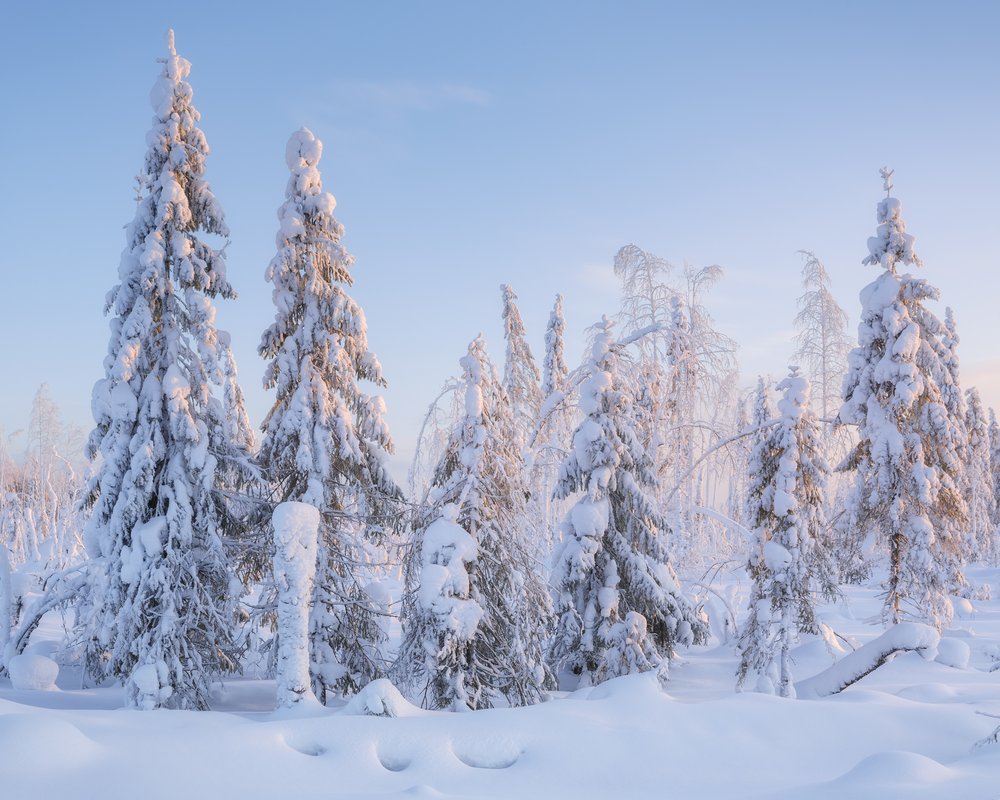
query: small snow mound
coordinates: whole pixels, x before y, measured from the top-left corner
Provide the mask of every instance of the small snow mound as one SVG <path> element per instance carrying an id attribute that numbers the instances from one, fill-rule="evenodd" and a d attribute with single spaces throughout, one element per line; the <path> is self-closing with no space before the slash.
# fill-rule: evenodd
<path id="1" fill-rule="evenodd" d="M 388 679 L 378 679 L 371 682 L 359 691 L 343 708 L 342 713 L 349 715 L 387 717 L 391 718 L 421 715 L 423 711 L 407 701 L 393 684 Z"/>
<path id="2" fill-rule="evenodd" d="M 962 640 L 948 637 L 940 640 L 937 648 L 938 652 L 935 660 L 939 663 L 958 669 L 967 669 L 970 657 L 970 649 L 968 644 Z"/>
<path id="3" fill-rule="evenodd" d="M 30 770 L 37 770 L 39 775 L 49 774 L 54 770 L 79 766 L 91 759 L 98 750 L 96 743 L 71 724 L 46 714 L 37 713 L 29 714 L 12 713 L 0 715 L 0 752 L 8 769 L 13 770 L 14 764 L 22 775 Z"/>
<path id="4" fill-rule="evenodd" d="M 838 784 L 856 785 L 870 790 L 875 785 L 898 788 L 902 786 L 922 786 L 947 780 L 952 777 L 952 770 L 940 763 L 926 756 L 912 752 L 898 751 L 891 751 L 875 754 L 863 760 L 847 773 L 837 780 Z"/>
<path id="5" fill-rule="evenodd" d="M 936 703 L 953 702 L 957 695 L 955 688 L 937 682 L 933 682 L 907 687 L 897 692 L 897 696 L 912 701 L 928 703 Z"/>
<path id="6" fill-rule="evenodd" d="M 960 597 L 952 596 L 950 600 L 955 617 L 959 619 L 974 619 L 977 615 L 977 609 L 969 599 Z"/>
<path id="7" fill-rule="evenodd" d="M 424 798 L 440 798 L 446 796 L 432 787 L 422 784 L 417 784 L 403 791 L 402 795 L 411 797 Z"/>
<path id="8" fill-rule="evenodd" d="M 50 658 L 43 655 L 26 653 L 12 657 L 7 667 L 13 688 L 17 690 L 31 690 L 50 691 L 55 689 L 59 670 L 58 664 Z"/>
<path id="9" fill-rule="evenodd" d="M 627 699 L 636 699 L 647 704 L 652 697 L 663 699 L 667 697 L 661 687 L 656 671 L 648 671 L 643 673 L 627 675 L 606 681 L 593 688 L 586 696 L 586 700 Z"/>

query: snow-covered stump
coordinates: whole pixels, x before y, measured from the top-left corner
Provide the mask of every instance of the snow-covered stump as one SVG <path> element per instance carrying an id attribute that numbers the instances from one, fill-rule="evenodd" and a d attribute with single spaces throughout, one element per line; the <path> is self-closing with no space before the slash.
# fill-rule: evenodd
<path id="1" fill-rule="evenodd" d="M 48 657 L 36 654 L 20 654 L 11 657 L 7 666 L 13 688 L 17 690 L 46 691 L 51 691 L 55 689 L 59 671 L 59 665 Z"/>
<path id="2" fill-rule="evenodd" d="M 871 673 L 886 662 L 895 652 L 918 651 L 926 660 L 935 660 L 940 637 L 933 627 L 918 623 L 901 623 L 891 627 L 880 636 L 847 655 L 832 666 L 817 675 L 797 683 L 795 687 L 797 696 L 804 699 L 825 697 L 839 692 Z"/>
<path id="3" fill-rule="evenodd" d="M 279 708 L 290 708 L 305 700 L 316 700 L 311 688 L 309 665 L 309 612 L 316 567 L 320 516 L 318 509 L 311 505 L 299 502 L 283 502 L 275 508 L 272 519 L 274 528 L 275 550 L 273 571 L 278 593 L 278 606 L 277 704 Z"/>

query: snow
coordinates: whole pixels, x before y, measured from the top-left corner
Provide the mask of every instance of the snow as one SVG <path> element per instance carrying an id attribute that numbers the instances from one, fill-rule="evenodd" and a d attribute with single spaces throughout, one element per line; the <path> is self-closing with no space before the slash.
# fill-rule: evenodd
<path id="1" fill-rule="evenodd" d="M 960 639 L 947 637 L 942 637 L 938 644 L 936 659 L 937 662 L 958 669 L 967 669 L 970 658 L 970 648 L 968 644 Z"/>
<path id="2" fill-rule="evenodd" d="M 822 697 L 840 692 L 876 669 L 891 655 L 900 651 L 917 651 L 930 660 L 936 656 L 940 637 L 931 626 L 911 622 L 894 625 L 877 638 L 846 656 L 823 672 L 797 684 L 796 689 L 799 698 Z"/>
<path id="3" fill-rule="evenodd" d="M 302 702 L 317 702 L 311 690 L 309 648 L 309 620 L 318 550 L 320 514 L 316 507 L 300 502 L 282 502 L 276 507 L 272 515 L 275 547 L 273 572 L 278 594 L 278 622 L 277 689 L 279 706 L 287 708 Z"/>
<path id="4" fill-rule="evenodd" d="M 349 715 L 360 715 L 393 718 L 423 715 L 429 713 L 415 706 L 407 701 L 396 687 L 388 679 L 376 679 L 360 690 L 344 707 L 342 713 Z"/>
<path id="5" fill-rule="evenodd" d="M 24 653 L 12 657 L 7 666 L 13 688 L 20 690 L 50 691 L 55 688 L 60 666 L 50 658 L 42 655 Z"/>
<path id="6" fill-rule="evenodd" d="M 1000 682 L 989 652 L 1000 651 L 1000 601 L 982 601 L 978 620 L 959 623 L 941 640 L 966 642 L 972 656 L 964 670 L 903 652 L 841 693 L 823 699 L 793 700 L 732 690 L 737 661 L 732 642 L 686 649 L 673 666 L 664 692 L 653 674 L 626 676 L 525 708 L 457 713 L 422 711 L 403 701 L 386 680 L 370 684 L 343 707 L 319 708 L 309 717 L 289 717 L 274 713 L 275 682 L 232 679 L 216 690 L 214 712 L 121 713 L 121 688 L 79 689 L 79 676 L 64 670 L 58 693 L 17 690 L 0 678 L 0 770 L 4 798 L 79 797 L 95 786 L 106 800 L 133 798 L 138 785 L 148 800 L 213 795 L 251 800 L 286 796 L 348 798 L 468 797 L 485 798 L 693 798 L 713 800 L 826 798 L 936 800 L 993 798 L 1000 786 L 1000 745 L 973 746 L 995 730 L 998 721 L 975 712 L 1000 713 Z M 878 616 L 880 591 L 875 581 L 871 587 L 847 587 L 845 600 L 820 607 L 820 615 L 847 651 L 878 639 L 882 629 L 865 621 Z M 798 675 L 818 674 L 832 663 L 831 653 L 821 637 L 808 637 L 793 651 Z M 974 576 L 1000 596 L 1000 571 L 982 569 Z M 718 587 L 721 594 L 746 590 L 746 576 Z M 910 627 L 910 634 L 893 633 L 894 642 L 930 641 Z M 58 622 L 50 622 L 43 635 L 58 636 Z"/>

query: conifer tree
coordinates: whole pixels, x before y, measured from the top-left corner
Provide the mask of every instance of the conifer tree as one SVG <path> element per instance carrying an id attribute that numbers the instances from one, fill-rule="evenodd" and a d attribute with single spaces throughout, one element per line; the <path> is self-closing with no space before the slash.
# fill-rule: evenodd
<path id="1" fill-rule="evenodd" d="M 385 421 L 383 399 L 366 393 L 358 382 L 386 386 L 380 362 L 368 348 L 365 314 L 344 288 L 352 285 L 352 258 L 342 244 L 343 227 L 334 217 L 335 197 L 324 191 L 318 166 L 323 144 L 306 128 L 293 133 L 286 147 L 286 162 L 291 173 L 279 214 L 278 251 L 266 270 L 266 277 L 274 286 L 275 320 L 262 336 L 258 352 L 269 361 L 264 380 L 265 388 L 276 388 L 275 402 L 263 424 L 264 436 L 258 461 L 276 489 L 277 500 L 308 503 L 320 510 L 320 543 L 310 628 L 310 667 L 315 695 L 324 703 L 330 694 L 351 694 L 383 673 L 380 648 L 385 638 L 376 606 L 363 583 L 367 544 L 384 542 L 384 526 L 396 511 L 401 493 L 386 471 L 385 457 L 394 447 Z"/>
<path id="2" fill-rule="evenodd" d="M 836 593 L 836 583 L 823 535 L 825 526 L 824 497 L 828 467 L 824 458 L 820 427 L 809 407 L 809 383 L 794 366 L 777 388 L 784 393 L 778 404 L 779 421 L 756 443 L 749 462 L 749 494 L 755 511 L 748 521 L 755 533 L 756 541 L 748 567 L 753 580 L 749 617 L 740 639 L 741 661 L 738 676 L 741 686 L 754 674 L 756 690 L 787 697 L 794 696 L 791 668 L 790 650 L 800 631 L 816 632 L 815 597 L 820 590 L 829 597 Z"/>
<path id="3" fill-rule="evenodd" d="M 413 697 L 428 708 L 490 708 L 501 695 L 512 705 L 536 703 L 552 681 L 545 665 L 543 648 L 551 618 L 550 600 L 531 541 L 527 540 L 524 523 L 526 500 L 523 461 L 509 397 L 490 362 L 481 336 L 476 338 L 461 361 L 463 372 L 464 412 L 435 471 L 427 506 L 418 518 L 406 565 L 407 590 L 403 608 L 403 636 L 397 672 Z"/>
<path id="4" fill-rule="evenodd" d="M 569 370 L 566 364 L 564 355 L 565 321 L 563 314 L 563 299 L 561 294 L 557 294 L 547 325 L 545 337 L 545 354 L 543 364 L 541 392 L 543 400 L 547 400 L 557 392 L 565 392 L 567 379 Z"/>
<path id="5" fill-rule="evenodd" d="M 555 496 L 563 499 L 581 493 L 564 520 L 564 542 L 557 557 L 553 577 L 556 594 L 557 629 L 550 656 L 557 673 L 576 675 L 582 685 L 591 685 L 628 673 L 655 671 L 663 679 L 675 647 L 705 640 L 705 624 L 682 594 L 667 555 L 665 539 L 670 530 L 652 498 L 657 485 L 653 462 L 636 435 L 633 395 L 624 377 L 631 366 L 623 343 L 612 340 L 612 323 L 605 318 L 597 329 L 580 394 L 580 406 L 585 416 L 574 432 L 572 450 L 562 465 Z"/>
<path id="6" fill-rule="evenodd" d="M 761 374 L 758 378 L 752 397 L 751 414 L 748 428 L 751 432 L 748 438 L 749 452 L 747 456 L 746 476 L 740 476 L 751 481 L 755 468 L 751 460 L 754 455 L 767 439 L 769 435 L 768 423 L 773 420 L 775 413 L 771 403 L 770 394 L 771 380 L 766 380 Z M 752 523 L 760 514 L 765 513 L 760 506 L 760 497 L 751 494 L 749 481 L 743 493 L 744 506 L 742 510 L 742 518 Z"/>
<path id="7" fill-rule="evenodd" d="M 545 517 L 547 559 L 557 536 L 560 504 L 553 501 L 552 495 L 559 466 L 565 454 L 565 444 L 571 432 L 571 412 L 568 405 L 568 371 L 564 355 L 565 324 L 562 306 L 562 295 L 557 295 L 546 329 L 541 392 L 543 399 L 535 448 L 535 462 L 540 471 L 540 501 Z"/>
<path id="8" fill-rule="evenodd" d="M 517 297 L 509 284 L 500 286 L 503 298 L 502 318 L 505 332 L 506 354 L 503 377 L 503 385 L 510 399 L 517 430 L 523 447 L 536 423 L 543 398 L 539 384 L 541 377 L 527 341 L 525 328 L 516 302 Z"/>
<path id="9" fill-rule="evenodd" d="M 973 387 L 966 391 L 966 428 L 968 435 L 968 450 L 962 477 L 962 491 L 968 502 L 969 514 L 966 546 L 969 560 L 996 564 L 999 557 L 995 518 L 997 513 L 990 459 L 990 433 L 988 420 L 977 389 Z"/>
<path id="10" fill-rule="evenodd" d="M 92 588 L 87 666 L 92 676 L 116 676 L 125 682 L 127 703 L 133 707 L 207 708 L 209 683 L 220 673 L 233 668 L 231 639 L 236 592 L 224 541 L 240 533 L 229 499 L 233 491 L 254 481 L 245 431 L 235 427 L 244 416 L 227 335 L 215 329 L 213 298 L 236 296 L 227 280 L 223 253 L 204 239 L 203 234 L 229 236 L 221 209 L 204 176 L 208 148 L 192 98 L 189 62 L 176 54 L 171 30 L 163 70 L 151 93 L 154 117 L 140 183 L 139 202 L 119 268 L 119 283 L 107 295 L 106 312 L 113 316 L 104 376 L 93 389 L 95 427 L 87 443 L 88 456 L 102 460 L 89 484 L 85 504 L 92 511 L 86 533 L 88 550 L 100 565 Z"/>
<path id="11" fill-rule="evenodd" d="M 926 281 L 898 272 L 899 265 L 920 265 L 901 215 L 901 203 L 891 195 L 891 171 L 882 170 L 886 197 L 878 205 L 878 231 L 868 242 L 869 256 L 863 261 L 884 271 L 861 292 L 862 308 L 858 345 L 850 355 L 841 420 L 858 426 L 859 441 L 845 465 L 856 470 L 855 489 L 851 497 L 849 517 L 862 534 L 872 530 L 889 551 L 884 613 L 894 623 L 911 616 L 941 626 L 950 619 L 949 584 L 956 581 L 956 543 L 942 535 L 949 521 L 965 521 L 965 505 L 956 487 L 961 435 L 945 404 L 942 388 L 949 378 L 941 355 L 944 326 L 923 304 L 939 295 Z"/>
<path id="12" fill-rule="evenodd" d="M 990 408 L 989 413 L 989 426 L 990 472 L 992 476 L 993 493 L 995 510 L 992 519 L 993 523 L 997 526 L 997 535 L 1000 536 L 1000 429 L 994 409 Z"/>

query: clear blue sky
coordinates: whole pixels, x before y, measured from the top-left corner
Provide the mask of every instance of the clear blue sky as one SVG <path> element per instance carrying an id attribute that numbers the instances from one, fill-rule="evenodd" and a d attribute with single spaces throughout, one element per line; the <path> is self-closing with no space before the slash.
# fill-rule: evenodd
<path id="1" fill-rule="evenodd" d="M 357 262 L 355 296 L 367 311 L 370 340 L 389 376 L 389 421 L 405 459 L 424 409 L 475 333 L 484 332 L 496 361 L 504 354 L 498 317 L 501 281 L 515 286 L 537 356 L 554 293 L 565 294 L 571 358 L 579 356 L 582 330 L 618 302 L 610 264 L 617 247 L 632 242 L 678 263 L 723 264 L 728 274 L 708 303 L 721 329 L 739 340 L 745 381 L 760 372 L 783 373 L 789 355 L 800 262 L 797 249 L 815 250 L 833 274 L 835 292 L 856 323 L 859 290 L 875 273 L 861 264 L 881 190 L 877 169 L 889 163 L 928 278 L 957 313 L 966 385 L 979 384 L 989 404 L 1000 407 L 997 222 L 1000 217 L 1000 5 L 985 2 L 423 3 L 103 3 L 15 2 L 6 5 L 0 30 L 0 66 L 5 77 L 1 137 L 5 190 L 0 197 L 0 324 L 6 349 L 0 425 L 8 431 L 25 426 L 32 396 L 44 380 L 66 416 L 89 429 L 89 396 L 108 343 L 103 296 L 114 283 L 151 115 L 148 98 L 168 26 L 176 29 L 178 51 L 193 63 L 191 80 L 212 154 L 207 173 L 233 230 L 228 263 L 240 300 L 220 303 L 219 325 L 231 332 L 252 418 L 259 423 L 267 407 L 255 345 L 273 313 L 263 272 L 274 251 L 275 217 L 287 176 L 282 153 L 289 133 L 305 124 L 326 143 L 321 168 Z"/>

